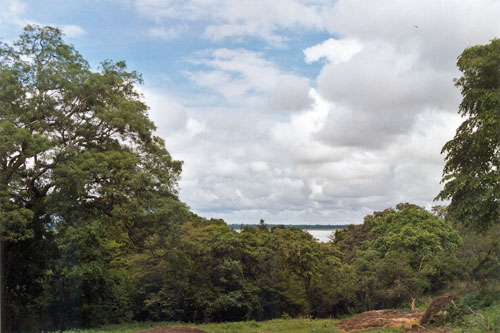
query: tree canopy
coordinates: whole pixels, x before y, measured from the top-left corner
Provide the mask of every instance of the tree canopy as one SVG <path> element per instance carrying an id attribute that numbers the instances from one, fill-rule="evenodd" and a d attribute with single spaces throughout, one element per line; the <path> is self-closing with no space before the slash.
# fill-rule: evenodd
<path id="1" fill-rule="evenodd" d="M 500 39 L 494 39 L 489 44 L 476 46 L 467 49 L 460 55 L 457 65 L 464 75 L 456 81 L 456 86 L 461 88 L 463 98 L 458 111 L 465 119 L 456 132 L 455 137 L 444 145 L 442 153 L 446 153 L 445 163 L 442 180 L 444 187 L 437 199 L 452 199 L 447 212 L 457 221 L 478 230 L 484 230 L 493 224 L 500 224 Z"/>
<path id="2" fill-rule="evenodd" d="M 177 197 L 182 163 L 171 158 L 162 140 L 154 135 L 155 126 L 148 117 L 148 109 L 135 87 L 142 82 L 140 74 L 127 70 L 124 62 L 103 61 L 96 70 L 70 45 L 64 43 L 60 30 L 49 27 L 28 26 L 13 46 L 0 44 L 0 192 L 2 331 L 35 331 L 98 326 L 110 323 L 163 320 L 196 322 L 258 320 L 294 316 L 330 317 L 369 309 L 404 306 L 414 297 L 441 289 L 461 274 L 479 283 L 498 276 L 500 251 L 499 228 L 493 227 L 486 233 L 465 239 L 463 246 L 443 207 L 435 207 L 433 214 L 418 206 L 406 203 L 366 216 L 363 224 L 338 231 L 331 243 L 319 243 L 310 234 L 299 229 L 267 225 L 262 218 L 257 228 L 243 227 L 238 234 L 221 219 L 204 219 L 191 212 Z M 445 188 L 439 196 L 453 199 L 449 211 L 469 224 L 481 226 L 498 222 L 499 178 L 499 130 L 498 53 L 500 43 L 496 40 L 489 45 L 466 50 L 458 62 L 465 75 L 458 82 L 465 96 L 461 109 L 468 118 L 446 146 Z M 457 253 L 464 265 L 457 264 Z"/>
<path id="3" fill-rule="evenodd" d="M 370 309 L 396 306 L 426 292 L 437 290 L 453 280 L 457 264 L 457 255 L 460 238 L 449 222 L 434 215 L 422 208 L 412 204 L 398 204 L 396 209 L 389 208 L 383 211 L 377 211 L 365 217 L 364 224 L 353 226 L 337 232 L 334 242 L 344 254 L 344 261 L 353 265 L 357 273 L 358 283 L 361 293 L 360 298 L 364 303 L 365 309 Z"/>
<path id="4" fill-rule="evenodd" d="M 12 46 L 0 45 L 0 189 L 3 291 L 3 308 L 11 314 L 2 323 L 14 321 L 34 313 L 43 301 L 47 275 L 56 276 L 68 268 L 54 266 L 50 261 L 64 259 L 80 268 L 71 270 L 74 278 L 65 282 L 79 283 L 106 280 L 110 291 L 117 285 L 109 269 L 96 270 L 89 266 L 98 256 L 107 261 L 127 247 L 152 248 L 187 211 L 177 198 L 177 184 L 181 170 L 181 162 L 173 160 L 165 148 L 163 140 L 153 135 L 155 127 L 147 115 L 148 109 L 135 89 L 142 79 L 136 72 L 127 72 L 125 62 L 104 61 L 97 70 L 92 70 L 85 59 L 70 45 L 65 43 L 58 28 L 29 26 Z M 75 300 L 91 295 L 75 295 Z M 98 288 L 98 284 L 90 284 L 88 288 Z M 98 294 L 104 291 L 96 289 L 91 291 Z"/>

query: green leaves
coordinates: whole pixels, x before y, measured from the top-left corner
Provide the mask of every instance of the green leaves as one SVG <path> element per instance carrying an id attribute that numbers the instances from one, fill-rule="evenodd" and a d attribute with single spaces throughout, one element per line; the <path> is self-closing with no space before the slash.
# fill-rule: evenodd
<path id="1" fill-rule="evenodd" d="M 444 145 L 442 153 L 446 153 L 442 182 L 445 186 L 436 199 L 452 199 L 447 211 L 453 219 L 477 231 L 484 231 L 494 224 L 500 224 L 500 39 L 493 39 L 490 44 L 468 48 L 460 56 L 457 64 L 463 75 L 455 84 L 462 89 L 463 100 L 459 109 L 459 113 L 466 118 L 457 131 L 455 137 Z"/>
<path id="2" fill-rule="evenodd" d="M 352 263 L 357 275 L 359 296 L 367 309 L 396 307 L 423 293 L 439 289 L 452 280 L 455 272 L 460 269 L 457 261 L 458 247 L 461 241 L 458 234 L 447 221 L 432 214 L 420 207 L 410 204 L 398 204 L 395 209 L 387 209 L 367 216 L 363 225 L 359 226 L 353 226 L 341 232 L 339 238 L 335 240 L 344 254 L 344 262 Z"/>
<path id="3" fill-rule="evenodd" d="M 2 272 L 6 272 L 5 281 L 8 309 L 33 309 L 32 315 L 53 306 L 58 309 L 46 314 L 57 322 L 58 311 L 66 311 L 50 302 L 63 302 L 55 297 L 42 298 L 44 291 L 56 284 L 77 302 L 68 321 L 74 321 L 84 312 L 91 318 L 92 314 L 107 313 L 110 317 L 129 316 L 113 306 L 113 299 L 127 301 L 129 291 L 119 287 L 125 280 L 123 255 L 143 251 L 162 252 L 166 246 L 167 239 L 178 224 L 187 218 L 187 207 L 177 199 L 177 189 L 182 163 L 171 158 L 162 139 L 153 136 L 155 126 L 147 115 L 147 109 L 135 87 L 143 81 L 138 73 L 127 71 L 125 62 L 104 61 L 96 71 L 91 70 L 87 62 L 74 48 L 63 41 L 60 30 L 50 27 L 28 26 L 13 46 L 0 45 L 0 203 L 2 253 Z M 36 322 L 23 322 L 22 316 L 8 316 L 7 328 L 39 329 Z M 18 293 L 17 290 L 33 290 L 33 293 Z M 19 279 L 19 274 L 30 278 Z"/>

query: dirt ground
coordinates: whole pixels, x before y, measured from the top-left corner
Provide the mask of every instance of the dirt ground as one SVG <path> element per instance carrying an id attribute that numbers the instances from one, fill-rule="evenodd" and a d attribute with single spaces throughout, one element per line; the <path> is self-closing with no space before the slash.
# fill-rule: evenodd
<path id="1" fill-rule="evenodd" d="M 406 310 L 399 310 L 391 309 L 389 310 L 377 310 L 365 312 L 344 320 L 337 324 L 336 325 L 343 333 L 387 327 L 404 327 L 405 332 L 450 332 L 445 328 L 425 328 L 419 325 L 420 320 L 424 314 L 424 311 L 417 311 L 413 312 Z"/>
<path id="2" fill-rule="evenodd" d="M 188 327 L 182 327 L 179 326 L 175 327 L 156 327 L 145 330 L 136 331 L 133 333 L 206 333 L 206 331 L 198 328 Z"/>

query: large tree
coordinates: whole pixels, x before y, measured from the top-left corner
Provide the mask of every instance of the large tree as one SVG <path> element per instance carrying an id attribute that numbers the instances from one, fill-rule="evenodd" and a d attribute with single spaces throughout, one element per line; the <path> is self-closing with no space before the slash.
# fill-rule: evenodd
<path id="1" fill-rule="evenodd" d="M 129 247 L 152 250 L 186 211 L 176 196 L 181 163 L 172 159 L 161 139 L 153 135 L 155 127 L 147 116 L 148 109 L 135 89 L 141 78 L 136 72 L 128 72 L 124 62 L 104 61 L 97 70 L 92 70 L 85 59 L 70 45 L 65 43 L 58 28 L 29 26 L 12 46 L 0 44 L 0 211 L 2 250 L 2 325 L 7 328 L 36 329 L 35 324 L 42 325 L 41 308 L 51 305 L 46 296 L 50 278 L 80 291 L 72 300 L 69 292 L 62 297 L 73 302 L 68 307 L 85 304 L 84 309 L 92 308 L 88 303 L 115 289 L 117 272 L 111 272 L 113 260 Z M 82 319 L 104 311 L 102 307 L 93 312 L 68 315 Z"/>
<path id="2" fill-rule="evenodd" d="M 334 243 L 338 245 L 344 256 L 343 260 L 351 264 L 356 269 L 359 298 L 364 304 L 365 309 L 396 307 L 410 301 L 412 297 L 416 298 L 425 292 L 434 292 L 441 288 L 454 278 L 457 265 L 457 251 L 460 241 L 460 237 L 449 222 L 434 215 L 424 209 L 413 204 L 404 203 L 397 205 L 395 210 L 391 208 L 366 216 L 363 225 L 355 228 L 350 228 L 337 232 L 339 237 L 335 237 Z"/>
<path id="3" fill-rule="evenodd" d="M 455 137 L 444 145 L 442 153 L 446 153 L 445 164 L 442 181 L 445 186 L 436 199 L 452 199 L 447 211 L 453 219 L 477 230 L 484 230 L 493 224 L 500 224 L 500 39 L 495 39 L 486 45 L 476 46 L 466 49 L 459 58 L 457 65 L 464 75 L 455 82 L 461 89 L 463 100 L 459 108 L 459 112 L 465 119 L 456 132 Z"/>

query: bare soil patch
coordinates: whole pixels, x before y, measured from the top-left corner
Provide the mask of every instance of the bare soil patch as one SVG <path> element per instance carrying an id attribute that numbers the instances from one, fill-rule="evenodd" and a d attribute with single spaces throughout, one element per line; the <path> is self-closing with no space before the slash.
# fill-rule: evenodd
<path id="1" fill-rule="evenodd" d="M 144 330 L 136 331 L 134 332 L 137 333 L 206 333 L 206 331 L 198 328 L 190 327 L 177 326 L 173 327 L 156 327 Z"/>
<path id="2" fill-rule="evenodd" d="M 377 310 L 365 312 L 344 320 L 337 324 L 335 326 L 345 333 L 350 332 L 354 332 L 385 327 L 404 327 L 406 332 L 449 332 L 449 330 L 445 328 L 426 328 L 420 325 L 420 321 L 425 311 L 416 311 L 414 312 L 406 310 L 387 309 L 385 310 Z"/>

